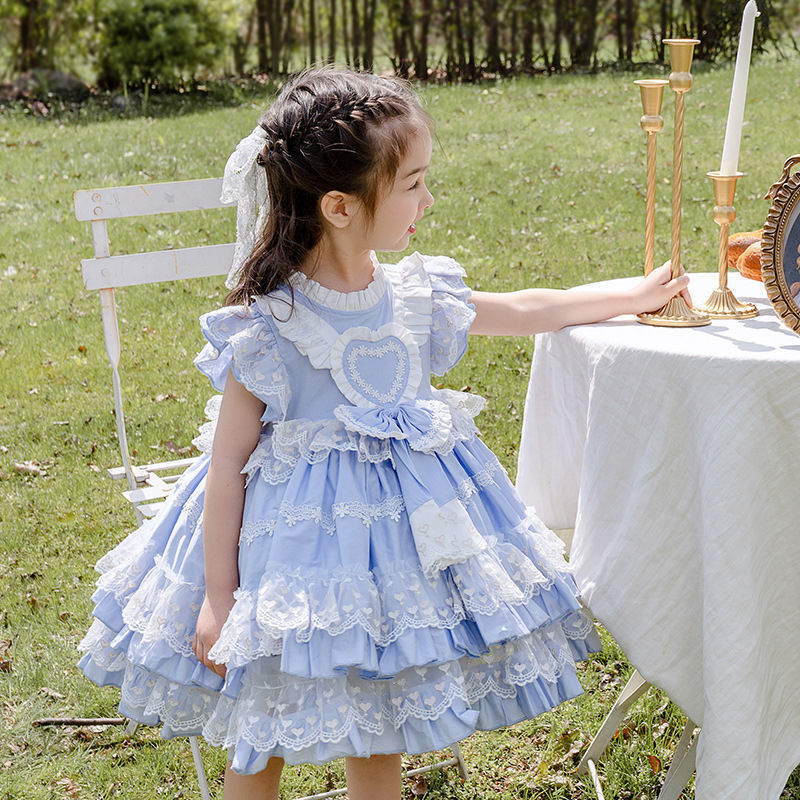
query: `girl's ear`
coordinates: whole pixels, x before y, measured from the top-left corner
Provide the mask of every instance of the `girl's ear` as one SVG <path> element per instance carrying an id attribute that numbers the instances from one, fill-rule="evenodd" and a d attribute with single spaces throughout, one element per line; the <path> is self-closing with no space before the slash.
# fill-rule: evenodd
<path id="1" fill-rule="evenodd" d="M 360 204 L 357 198 L 352 195 L 336 191 L 330 191 L 321 197 L 319 203 L 320 212 L 324 220 L 333 226 L 342 229 L 350 225 Z"/>

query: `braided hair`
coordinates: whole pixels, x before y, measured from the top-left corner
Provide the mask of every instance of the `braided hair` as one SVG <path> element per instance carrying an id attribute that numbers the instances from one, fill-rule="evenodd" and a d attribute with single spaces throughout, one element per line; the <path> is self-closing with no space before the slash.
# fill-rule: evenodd
<path id="1" fill-rule="evenodd" d="M 257 160 L 266 173 L 270 207 L 265 224 L 252 253 L 243 266 L 239 281 L 226 299 L 227 304 L 248 304 L 254 296 L 271 292 L 299 268 L 324 234 L 318 200 L 331 190 L 358 196 L 369 220 L 374 215 L 381 189 L 393 179 L 412 137 L 431 122 L 410 87 L 401 80 L 325 67 L 308 69 L 292 77 L 259 122 L 266 134 L 266 143 Z"/>

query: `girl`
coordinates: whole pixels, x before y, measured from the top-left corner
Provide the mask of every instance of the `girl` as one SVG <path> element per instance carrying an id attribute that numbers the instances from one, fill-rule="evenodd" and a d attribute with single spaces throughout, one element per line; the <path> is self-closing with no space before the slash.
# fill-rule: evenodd
<path id="1" fill-rule="evenodd" d="M 208 343 L 195 362 L 223 394 L 211 450 L 184 475 L 162 511 L 101 560 L 94 623 L 82 644 L 81 666 L 90 679 L 122 686 L 121 712 L 132 719 L 164 725 L 164 736 L 198 733 L 229 750 L 225 798 L 276 798 L 283 761 L 321 763 L 344 755 L 351 800 L 399 800 L 401 753 L 441 749 L 479 729 L 493 729 L 533 717 L 580 693 L 573 663 L 600 646 L 590 619 L 581 608 L 558 541 L 520 501 L 498 461 L 480 440 L 473 419 L 484 402 L 471 394 L 431 388 L 429 375 L 446 373 L 466 351 L 467 334 L 524 335 L 660 307 L 688 284 L 662 267 L 630 291 L 534 289 L 504 294 L 469 291 L 461 268 L 449 258 L 412 255 L 393 265 L 379 263 L 374 251 L 403 251 L 433 200 L 425 182 L 432 151 L 429 120 L 409 87 L 392 79 L 326 69 L 308 71 L 292 79 L 226 167 L 226 190 L 240 202 L 238 261 L 228 305 L 201 318 Z M 256 198 L 262 223 L 247 210 Z"/>

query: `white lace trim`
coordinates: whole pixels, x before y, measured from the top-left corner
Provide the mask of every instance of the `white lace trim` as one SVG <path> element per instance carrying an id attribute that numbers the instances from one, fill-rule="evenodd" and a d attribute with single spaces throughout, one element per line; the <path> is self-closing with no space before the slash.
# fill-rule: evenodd
<path id="1" fill-rule="evenodd" d="M 281 289 L 255 298 L 255 304 L 265 316 L 271 317 L 280 335 L 285 339 L 293 343 L 300 353 L 306 356 L 315 369 L 330 369 L 330 350 L 339 335 L 337 331 L 317 314 L 301 302 L 297 302 L 291 307 L 289 294 Z"/>
<path id="2" fill-rule="evenodd" d="M 143 643 L 166 643 L 174 652 L 187 657 L 193 657 L 193 641 L 196 619 L 199 613 L 205 591 L 204 586 L 191 583 L 173 571 L 164 561 L 162 557 L 157 557 L 155 566 L 146 576 L 137 590 L 127 601 L 122 611 L 123 622 L 132 630 L 140 634 Z"/>
<path id="3" fill-rule="evenodd" d="M 211 379 L 218 391 L 222 391 L 227 370 L 227 360 L 218 363 L 219 358 L 228 358 L 223 354 L 230 347 L 230 364 L 238 381 L 269 407 L 263 418 L 265 422 L 271 405 L 277 413 L 272 418 L 285 416 L 290 398 L 290 388 L 288 375 L 278 353 L 274 334 L 268 323 L 243 306 L 232 306 L 201 316 L 201 327 L 208 342 L 194 360 L 195 365 Z"/>
<path id="4" fill-rule="evenodd" d="M 350 292 L 342 292 L 322 286 L 319 282 L 299 271 L 292 273 L 289 277 L 289 283 L 308 298 L 314 302 L 336 310 L 347 311 L 363 310 L 371 307 L 381 300 L 385 292 L 385 282 L 383 270 L 374 253 L 370 252 L 370 257 L 373 267 L 372 281 L 362 290 Z"/>
<path id="5" fill-rule="evenodd" d="M 415 252 L 394 265 L 386 265 L 385 270 L 392 287 L 394 317 L 413 335 L 420 349 L 426 346 L 430 333 L 432 314 L 431 289 L 427 274 L 424 268 L 424 257 Z"/>
<path id="6" fill-rule="evenodd" d="M 470 477 L 466 478 L 459 483 L 456 489 L 456 496 L 462 503 L 466 503 L 476 494 L 491 485 L 497 485 L 496 476 L 500 473 L 505 474 L 505 471 L 499 461 L 495 460 L 494 462 L 488 464 Z"/>
<path id="7" fill-rule="evenodd" d="M 430 578 L 450 565 L 466 561 L 486 549 L 488 545 L 486 540 L 475 527 L 463 504 L 457 498 L 439 506 L 432 500 L 425 502 L 410 514 L 409 520 L 417 552 L 425 575 Z"/>
<path id="8" fill-rule="evenodd" d="M 212 395 L 207 402 L 204 411 L 204 415 L 207 420 L 198 428 L 198 435 L 192 440 L 192 444 L 200 451 L 204 453 L 210 453 L 213 446 L 213 441 L 222 400 L 222 394 Z"/>
<path id="9" fill-rule="evenodd" d="M 122 708 L 134 717 L 149 720 L 159 718 L 172 733 L 202 732 L 209 743 L 233 749 L 246 742 L 257 752 L 269 752 L 279 747 L 296 752 L 324 743 L 335 743 L 362 730 L 377 736 L 392 729 L 399 731 L 410 719 L 434 721 L 449 713 L 459 714 L 464 704 L 475 706 L 490 694 L 511 703 L 522 688 L 536 681 L 547 692 L 573 664 L 566 641 L 556 625 L 521 639 L 493 647 L 482 659 L 466 657 L 440 665 L 406 668 L 388 681 L 364 680 L 352 671 L 337 678 L 303 679 L 277 672 L 273 661 L 265 660 L 254 663 L 248 669 L 236 699 L 201 688 L 184 686 L 127 663 L 122 684 Z M 103 659 L 97 648 L 91 654 L 97 664 Z M 492 715 L 492 723 L 501 724 L 501 716 Z M 555 693 L 550 702 L 558 702 Z"/>
<path id="10" fill-rule="evenodd" d="M 339 419 L 313 420 L 299 418 L 274 424 L 269 433 L 263 435 L 243 470 L 250 482 L 258 473 L 263 480 L 271 485 L 278 485 L 288 481 L 298 463 L 316 464 L 325 461 L 333 450 L 356 453 L 360 462 L 378 463 L 394 459 L 387 435 L 366 434 L 351 430 Z M 446 437 L 438 439 L 437 428 L 442 425 L 441 419 L 431 426 L 431 440 L 423 439 L 415 443 L 414 449 L 445 456 L 451 453 L 458 442 L 467 441 L 479 434 L 472 418 L 482 410 L 486 400 L 475 395 L 449 390 L 433 390 L 434 402 L 443 401 L 447 404 L 452 421 Z M 347 416 L 351 413 L 344 407 L 336 416 Z M 352 421 L 351 428 L 363 428 L 363 424 Z M 426 404 L 432 401 L 419 401 Z"/>
<path id="11" fill-rule="evenodd" d="M 326 513 L 320 506 L 308 505 L 293 505 L 285 501 L 281 503 L 277 517 L 267 520 L 249 520 L 242 526 L 240 539 L 249 544 L 262 535 L 273 535 L 281 519 L 289 528 L 302 521 L 314 521 L 327 535 L 333 535 L 336 530 L 335 519 L 348 517 L 356 519 L 368 527 L 380 518 L 390 518 L 397 523 L 406 507 L 400 494 L 386 498 L 378 503 L 372 504 L 356 501 L 336 503 L 331 506 L 331 513 Z"/>
<path id="12" fill-rule="evenodd" d="M 430 338 L 431 370 L 433 374 L 440 375 L 445 373 L 457 363 L 467 346 L 467 335 L 475 316 L 474 307 L 468 303 L 472 291 L 463 283 L 464 271 L 453 259 L 442 256 L 425 257 L 424 264 L 431 283 L 432 315 Z"/>
<path id="13" fill-rule="evenodd" d="M 417 563 L 403 562 L 390 574 L 376 575 L 366 570 L 339 568 L 324 574 L 289 567 L 278 568 L 263 577 L 257 590 L 238 589 L 235 595 L 236 601 L 212 651 L 213 659 L 238 668 L 259 657 L 277 655 L 283 652 L 284 637 L 289 631 L 298 642 L 308 642 L 318 630 L 336 637 L 358 625 L 379 647 L 386 647 L 411 630 L 435 629 L 452 630 L 470 615 L 493 616 L 504 606 L 521 606 L 553 586 L 553 578 L 543 572 L 521 551 L 511 544 L 494 545 L 452 568 L 450 577 L 444 574 L 432 583 Z"/>
<path id="14" fill-rule="evenodd" d="M 118 672 L 124 670 L 128 660 L 124 652 L 116 650 L 110 646 L 115 633 L 99 620 L 95 619 L 86 634 L 78 645 L 79 652 L 91 653 L 92 660 L 99 668 L 109 672 Z"/>

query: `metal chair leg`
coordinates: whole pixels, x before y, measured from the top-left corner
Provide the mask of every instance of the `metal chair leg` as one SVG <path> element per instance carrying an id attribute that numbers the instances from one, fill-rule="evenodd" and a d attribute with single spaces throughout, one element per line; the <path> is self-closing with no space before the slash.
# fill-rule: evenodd
<path id="1" fill-rule="evenodd" d="M 598 774 L 596 770 L 595 762 L 590 759 L 587 762 L 587 767 L 597 795 L 597 800 L 605 800 L 604 794 L 600 783 Z"/>
<path id="2" fill-rule="evenodd" d="M 614 705 L 606 717 L 578 766 L 577 773 L 583 775 L 589 768 L 589 762 L 597 762 L 623 721 L 628 709 L 648 690 L 650 686 L 636 669 L 628 681 Z"/>
<path id="3" fill-rule="evenodd" d="M 469 772 L 461 751 L 460 745 L 457 743 L 451 747 L 456 763 L 457 768 L 462 779 L 465 781 L 469 779 Z"/>
<path id="4" fill-rule="evenodd" d="M 688 717 L 683 732 L 675 751 L 672 761 L 661 790 L 658 796 L 658 800 L 678 800 L 679 796 L 686 786 L 695 768 L 697 743 L 699 736 L 695 737 L 696 724 Z"/>
<path id="5" fill-rule="evenodd" d="M 195 736 L 189 736 L 189 741 L 195 767 L 202 800 L 210 800 L 210 793 L 197 737 Z"/>

